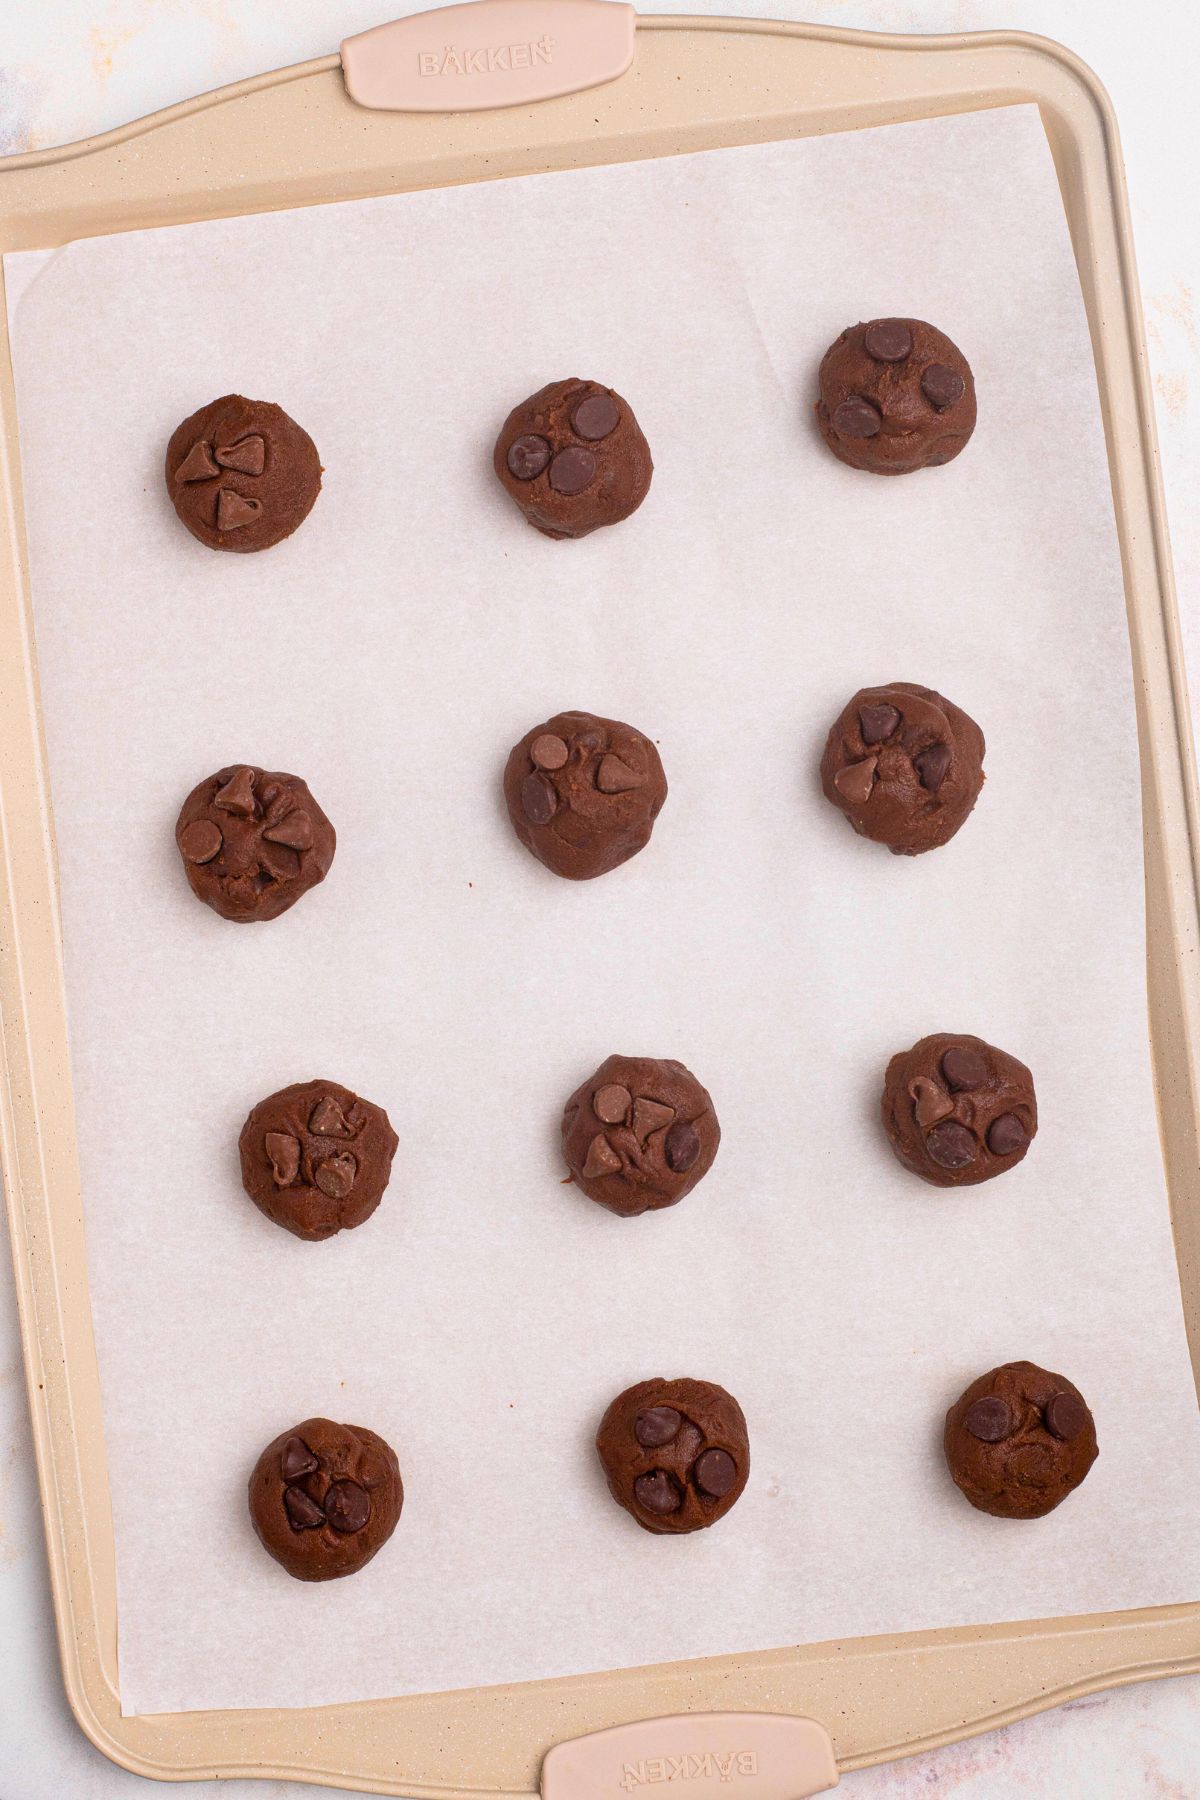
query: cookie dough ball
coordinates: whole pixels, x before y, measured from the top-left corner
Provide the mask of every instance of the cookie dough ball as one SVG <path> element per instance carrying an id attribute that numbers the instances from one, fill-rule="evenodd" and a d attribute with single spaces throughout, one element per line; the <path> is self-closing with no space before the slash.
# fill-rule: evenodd
<path id="1" fill-rule="evenodd" d="M 227 394 L 182 421 L 172 436 L 166 453 L 165 474 L 169 496 L 181 521 L 196 538 L 211 548 L 239 552 L 264 550 L 292 534 L 307 516 L 320 490 L 322 469 L 315 445 L 306 432 L 277 405 Z"/>
<path id="2" fill-rule="evenodd" d="M 677 1061 L 612 1055 L 567 1100 L 562 1119 L 562 1149 L 573 1180 L 589 1198 L 624 1218 L 675 1205 L 695 1187 L 713 1165 L 720 1142 L 720 1129 L 710 1095 L 690 1071 Z"/>
<path id="3" fill-rule="evenodd" d="M 400 1518 L 404 1495 L 397 1457 L 389 1445 L 371 1430 L 313 1417 L 280 1434 L 260 1455 L 248 1482 L 251 1523 L 265 1549 L 295 1578 L 307 1581 L 329 1580 L 357 1572 L 372 1558 L 392 1534 Z"/>
<path id="4" fill-rule="evenodd" d="M 597 1433 L 596 1446 L 613 1497 L 645 1530 L 657 1534 L 683 1534 L 708 1527 L 729 1512 L 745 1489 L 750 1465 L 746 1420 L 737 1401 L 722 1387 L 704 1380 L 655 1378 L 630 1387 L 610 1403 Z"/>
<path id="5" fill-rule="evenodd" d="M 1093 1417 L 1077 1388 L 1069 1381 L 1030 1362 L 1020 1361 L 999 1366 L 971 1383 L 946 1414 L 944 1441 L 946 1460 L 955 1483 L 975 1508 L 997 1517 L 1023 1519 L 1042 1517 L 1054 1509 L 1085 1477 L 1099 1454 Z"/>
<path id="6" fill-rule="evenodd" d="M 270 1219 L 307 1241 L 318 1241 L 363 1223 L 377 1208 L 388 1182 L 398 1139 L 384 1110 L 333 1081 L 308 1081 L 280 1090 L 253 1107 L 238 1138 L 242 1177 L 247 1194 Z"/>
<path id="7" fill-rule="evenodd" d="M 966 446 L 976 424 L 976 397 L 970 365 L 952 341 L 934 326 L 916 319 L 886 318 L 848 327 L 824 355 L 819 372 L 818 424 L 829 448 L 844 464 L 876 474 L 897 475 L 950 462 Z"/>
<path id="8" fill-rule="evenodd" d="M 896 1157 L 904 1166 L 934 1185 L 952 1187 L 981 1183 L 1021 1162 L 1038 1128 L 1036 1099 L 1031 1071 L 1015 1057 L 971 1035 L 937 1033 L 921 1039 L 911 1049 L 893 1056 L 887 1066 L 882 1101 L 883 1122 Z"/>
<path id="9" fill-rule="evenodd" d="M 336 846 L 335 830 L 302 779 L 288 773 L 266 771 L 250 765 L 229 765 L 200 783 L 184 802 L 175 827 L 176 841 L 192 891 L 223 918 L 243 923 L 275 919 L 326 877 Z"/>
<path id="10" fill-rule="evenodd" d="M 667 794 L 667 782 L 658 752 L 652 741 L 630 725 L 582 712 L 564 712 L 529 730 L 509 754 L 504 776 L 504 793 L 510 820 L 520 841 L 552 872 L 571 880 L 590 880 L 621 865 L 646 846 Z"/>
<path id="11" fill-rule="evenodd" d="M 983 788 L 985 743 L 981 729 L 966 713 L 932 689 L 903 681 L 858 691 L 831 727 L 820 765 L 824 795 L 840 809 L 858 833 L 887 846 L 894 854 L 914 856 L 947 843 L 965 822 Z"/>
<path id="12" fill-rule="evenodd" d="M 494 468 L 501 483 L 533 526 L 551 538 L 579 538 L 625 519 L 639 507 L 649 491 L 653 468 L 649 447 L 630 406 L 620 395 L 598 383 L 574 379 L 551 383 L 514 408 L 503 425 L 494 449 Z"/>

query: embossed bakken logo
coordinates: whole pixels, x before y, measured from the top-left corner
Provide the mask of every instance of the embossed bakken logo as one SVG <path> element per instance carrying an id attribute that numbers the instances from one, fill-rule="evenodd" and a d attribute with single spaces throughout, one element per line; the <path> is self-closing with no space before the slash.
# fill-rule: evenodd
<path id="1" fill-rule="evenodd" d="M 683 1782 L 715 1778 L 721 1783 L 730 1783 L 738 1777 L 756 1777 L 759 1772 L 757 1753 L 753 1751 L 731 1752 L 709 1751 L 623 1762 L 620 1786 L 629 1795 L 639 1786 L 670 1782 Z"/>
<path id="2" fill-rule="evenodd" d="M 544 33 L 540 39 L 501 45 L 470 48 L 444 47 L 442 52 L 417 52 L 418 73 L 421 78 L 444 76 L 505 73 L 541 66 L 552 66 L 556 40 Z"/>

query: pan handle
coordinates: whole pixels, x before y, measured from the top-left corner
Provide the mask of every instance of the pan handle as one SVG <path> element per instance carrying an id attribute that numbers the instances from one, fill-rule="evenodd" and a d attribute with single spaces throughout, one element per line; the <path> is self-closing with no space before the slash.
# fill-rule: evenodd
<path id="1" fill-rule="evenodd" d="M 837 1785 L 838 1775 L 830 1735 L 823 1725 L 810 1718 L 754 1713 L 727 1712 L 680 1715 L 640 1721 L 591 1734 L 553 1747 L 542 1762 L 541 1800 L 658 1800 L 653 1790 L 662 1785 L 662 1800 L 785 1800 L 806 1800 Z"/>

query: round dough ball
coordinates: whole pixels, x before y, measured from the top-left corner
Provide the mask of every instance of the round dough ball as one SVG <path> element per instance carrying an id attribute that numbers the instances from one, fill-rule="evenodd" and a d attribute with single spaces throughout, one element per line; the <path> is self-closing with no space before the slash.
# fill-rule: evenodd
<path id="1" fill-rule="evenodd" d="M 591 880 L 621 865 L 646 846 L 667 794 L 667 782 L 658 751 L 650 739 L 630 725 L 584 712 L 564 712 L 531 729 L 511 751 L 504 773 L 504 792 L 508 813 L 517 837 L 551 872 L 572 880 Z"/>
<path id="2" fill-rule="evenodd" d="M 165 475 L 168 492 L 179 518 L 197 539 L 211 548 L 245 553 L 266 549 L 292 534 L 309 513 L 320 490 L 322 469 L 316 448 L 308 434 L 278 406 L 232 394 L 218 398 L 183 421 L 172 434 L 166 454 Z"/>
<path id="3" fill-rule="evenodd" d="M 320 1417 L 308 1419 L 277 1436 L 261 1453 L 248 1482 L 251 1523 L 265 1549 L 292 1577 L 309 1582 L 333 1579 L 359 1571 L 393 1534 L 402 1510 L 404 1495 L 397 1457 L 385 1440 L 363 1427 L 340 1424 Z"/>
<path id="4" fill-rule="evenodd" d="M 562 1119 L 562 1149 L 573 1180 L 589 1198 L 625 1218 L 677 1204 L 697 1185 L 714 1163 L 721 1133 L 710 1095 L 690 1071 L 677 1061 L 612 1055 L 567 1100 Z"/>
<path id="5" fill-rule="evenodd" d="M 1099 1454 L 1093 1417 L 1077 1388 L 1069 1381 L 1030 1362 L 1020 1361 L 999 1366 L 971 1383 L 946 1414 L 943 1449 L 954 1482 L 974 1507 L 993 1516 L 1014 1519 L 1040 1518 L 1054 1509 L 1085 1477 Z"/>
<path id="6" fill-rule="evenodd" d="M 856 692 L 830 729 L 821 763 L 822 788 L 827 798 L 840 809 L 858 833 L 887 846 L 894 854 L 917 855 L 947 843 L 964 823 L 982 790 L 985 744 L 982 731 L 966 713 L 932 689 L 905 682 L 894 682 Z"/>
<path id="7" fill-rule="evenodd" d="M 727 1514 L 740 1498 L 748 1479 L 750 1459 L 746 1421 L 737 1400 L 720 1386 L 706 1381 L 656 1378 L 630 1387 L 610 1403 L 599 1428 L 595 1444 L 613 1497 L 645 1530 L 657 1534 L 684 1534 L 708 1527 Z"/>
<path id="8" fill-rule="evenodd" d="M 1037 1106 L 1031 1071 L 1015 1057 L 972 1035 L 936 1033 L 919 1040 L 911 1049 L 893 1056 L 887 1066 L 882 1099 L 882 1118 L 895 1155 L 904 1166 L 934 1185 L 948 1187 L 978 1184 L 1006 1171 L 1023 1159 L 1037 1130 Z"/>
<path id="9" fill-rule="evenodd" d="M 184 801 L 175 828 L 176 842 L 192 892 L 222 917 L 239 923 L 277 918 L 324 879 L 333 860 L 336 844 L 335 830 L 303 780 L 291 774 L 265 771 L 252 765 L 229 765 L 201 782 Z"/>
<path id="10" fill-rule="evenodd" d="M 551 383 L 515 407 L 504 423 L 494 449 L 494 466 L 498 479 L 532 525 L 551 538 L 578 538 L 627 518 L 641 505 L 650 487 L 653 465 L 649 448 L 629 404 L 620 395 L 598 383 L 573 379 Z"/>
<path id="11" fill-rule="evenodd" d="M 282 1089 L 255 1105 L 238 1138 L 242 1177 L 246 1193 L 269 1218 L 304 1240 L 317 1241 L 362 1224 L 376 1209 L 387 1186 L 398 1140 L 385 1111 L 335 1082 L 309 1081 Z"/>
<path id="12" fill-rule="evenodd" d="M 819 374 L 818 425 L 830 449 L 844 464 L 876 474 L 897 475 L 947 463 L 963 450 L 976 424 L 976 398 L 971 368 L 954 343 L 937 328 L 921 320 L 890 318 L 849 326 L 823 356 Z"/>

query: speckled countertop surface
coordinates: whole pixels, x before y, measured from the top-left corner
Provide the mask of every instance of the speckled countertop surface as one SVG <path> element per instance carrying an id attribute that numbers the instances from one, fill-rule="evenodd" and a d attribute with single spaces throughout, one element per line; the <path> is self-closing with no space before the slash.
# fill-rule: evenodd
<path id="1" fill-rule="evenodd" d="M 1200 458 L 1200 133 L 1195 126 L 1194 71 L 1200 64 L 1200 7 L 1188 0 L 891 0 L 649 0 L 646 10 L 774 14 L 841 26 L 919 32 L 1016 27 L 1060 39 L 1090 62 L 1110 89 L 1120 118 L 1133 210 L 1181 606 L 1191 668 L 1200 669 L 1200 509 L 1194 504 Z M 0 6 L 0 155 L 72 141 L 228 82 L 334 50 L 341 37 L 407 9 L 382 0 L 12 0 Z M 844 1780 L 847 1800 L 913 1800 L 918 1795 L 954 1795 L 956 1800 L 1195 1800 L 1200 1794 L 1200 1679 L 1188 1678 L 1094 1696 L 983 1738 Z M 150 1791 L 144 1781 L 111 1765 L 85 1741 L 70 1717 L 60 1686 L 30 1445 L 11 1280 L 6 1256 L 0 1259 L 0 1639 L 7 1653 L 0 1697 L 0 1800 L 121 1800 Z M 245 1800 L 328 1792 L 286 1783 L 222 1782 L 220 1793 Z M 215 1793 L 217 1784 L 188 1784 L 187 1793 Z"/>

